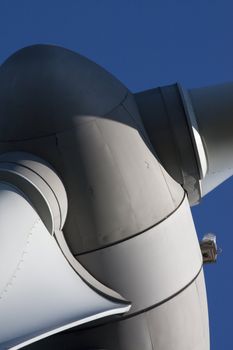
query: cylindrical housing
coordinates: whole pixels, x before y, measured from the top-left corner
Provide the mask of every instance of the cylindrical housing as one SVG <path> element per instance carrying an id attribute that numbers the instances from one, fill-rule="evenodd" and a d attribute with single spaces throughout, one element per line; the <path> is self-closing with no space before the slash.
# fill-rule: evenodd
<path id="1" fill-rule="evenodd" d="M 206 176 L 202 183 L 203 195 L 207 194 L 228 178 L 233 175 L 233 92 L 233 82 L 225 84 L 189 90 L 190 96 L 200 132 L 206 152 L 208 165 L 208 171 Z"/>
<path id="2" fill-rule="evenodd" d="M 183 198 L 183 190 L 162 167 L 151 145 L 144 129 L 133 95 L 116 79 L 96 64 L 81 56 L 68 50 L 53 46 L 39 45 L 21 50 L 9 58 L 0 68 L 0 153 L 19 150 L 32 153 L 48 161 L 56 170 L 62 179 L 67 192 L 69 209 L 64 229 L 64 234 L 73 253 L 79 254 L 110 245 L 140 233 L 155 225 L 176 210 Z"/>
<path id="3" fill-rule="evenodd" d="M 85 346 L 89 348 L 104 348 L 126 350 L 150 349 L 148 344 L 168 350 L 175 349 L 183 350 L 193 349 L 200 343 L 200 350 L 208 350 L 208 326 L 204 283 L 200 273 L 202 266 L 202 258 L 186 195 L 179 181 L 165 170 L 158 148 L 154 146 L 144 127 L 135 98 L 122 84 L 103 69 L 85 58 L 62 48 L 41 45 L 21 50 L 6 61 L 0 69 L 0 153 L 16 150 L 33 153 L 51 163 L 61 178 L 68 196 L 68 213 L 64 228 L 64 235 L 73 254 L 94 277 L 132 302 L 132 312 L 127 315 L 133 322 L 121 319 L 123 332 L 118 334 L 118 326 L 114 325 L 112 329 L 118 342 L 100 343 L 103 335 L 101 330 L 95 344 L 90 342 L 92 331 L 85 330 Z M 165 121 L 154 111 L 160 122 L 154 124 L 155 141 L 161 140 L 159 123 L 163 124 L 165 134 L 170 143 L 166 149 L 179 155 L 181 162 L 176 164 L 175 173 L 181 175 L 187 189 L 199 194 L 198 180 L 200 176 L 195 158 L 195 154 L 177 86 L 163 89 L 163 96 L 158 97 L 160 104 L 163 98 L 171 105 Z M 182 154 L 181 150 L 185 148 L 178 135 L 184 135 L 187 146 L 187 154 Z M 193 335 L 190 324 L 193 319 L 198 328 Z M 136 349 L 133 341 L 138 336 L 142 345 Z M 177 107 L 178 119 L 173 116 L 171 106 Z M 175 131 L 175 153 L 170 137 Z M 162 337 L 152 341 L 150 331 Z M 200 293 L 197 292 L 196 280 L 200 285 Z M 74 346 L 68 340 L 66 348 Z M 185 340 L 180 336 L 186 330 Z M 124 335 L 132 328 L 131 334 Z M 176 129 L 176 119 L 180 127 Z"/>
<path id="4" fill-rule="evenodd" d="M 160 161 L 167 171 L 177 182 L 181 184 L 187 193 L 190 205 L 197 204 L 200 200 L 202 195 L 201 182 L 206 173 L 206 157 L 203 144 L 188 93 L 180 84 L 175 84 L 169 86 L 161 87 L 137 93 L 135 97 L 143 122 L 151 143 Z"/>

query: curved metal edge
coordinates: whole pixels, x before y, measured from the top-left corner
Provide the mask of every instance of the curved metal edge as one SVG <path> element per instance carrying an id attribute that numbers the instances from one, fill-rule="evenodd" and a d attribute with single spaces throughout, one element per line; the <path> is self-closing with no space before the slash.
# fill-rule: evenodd
<path id="1" fill-rule="evenodd" d="M 46 198 L 38 187 L 29 179 L 25 176 L 17 172 L 13 169 L 11 169 L 12 164 L 2 163 L 0 166 L 0 180 L 14 186 L 15 187 L 23 193 L 24 197 L 26 196 L 27 199 L 38 213 L 44 223 L 51 235 L 53 235 L 55 230 L 55 226 L 53 216 L 53 212 L 51 207 Z M 43 211 L 45 210 L 49 215 L 50 221 L 47 217 L 47 220 L 44 220 L 46 215 L 41 215 L 41 210 L 38 210 L 38 207 L 30 197 L 30 195 L 27 190 L 25 192 L 25 186 L 24 188 L 23 183 L 30 187 L 30 191 L 34 191 L 35 194 L 36 192 L 38 197 L 43 203 Z M 21 181 L 22 181 L 22 185 L 18 183 L 17 178 Z"/>
<path id="2" fill-rule="evenodd" d="M 130 309 L 131 303 L 123 298 L 120 294 L 107 287 L 93 277 L 73 256 L 66 242 L 60 227 L 56 227 L 53 215 L 53 209 L 51 206 L 42 190 L 30 178 L 30 172 L 35 178 L 35 175 L 44 187 L 45 185 L 47 189 L 53 197 L 58 206 L 59 212 L 60 210 L 59 201 L 51 186 L 46 182 L 42 176 L 30 168 L 12 159 L 8 162 L 7 157 L 2 159 L 0 157 L 0 179 L 11 184 L 20 190 L 27 198 L 36 210 L 38 209 L 37 203 L 33 203 L 28 192 L 32 191 L 36 191 L 39 199 L 43 201 L 43 208 L 47 213 L 46 218 L 48 215 L 52 223 L 46 225 L 52 235 L 54 235 L 60 249 L 66 259 L 70 265 L 84 282 L 97 293 L 108 299 L 118 303 L 127 305 L 125 312 L 126 312 Z M 28 172 L 28 176 L 15 169 L 15 166 L 24 169 L 24 171 Z M 31 188 L 28 191 L 23 184 L 23 183 Z M 21 179 L 22 184 L 18 183 L 17 179 Z M 33 158 L 38 161 L 37 157 Z M 40 209 L 39 214 L 41 215 Z"/>
<path id="3" fill-rule="evenodd" d="M 137 312 L 130 314 L 123 315 L 120 319 L 116 319 L 112 318 L 105 320 L 104 320 L 99 324 L 91 322 L 87 324 L 85 328 L 98 328 L 110 323 L 120 322 L 124 322 L 126 320 L 133 318 L 153 309 L 159 307 L 165 303 L 168 302 L 182 293 L 194 283 L 203 270 L 203 264 L 202 264 L 199 271 L 197 273 L 193 279 L 182 288 L 178 291 L 172 295 L 158 303 L 152 305 Z M 65 330 L 64 334 L 69 334 L 77 331 L 77 328 L 73 329 L 69 329 Z"/>
<path id="4" fill-rule="evenodd" d="M 30 171 L 35 174 L 48 186 L 50 190 L 53 194 L 58 206 L 60 213 L 60 222 L 59 229 L 61 229 L 64 225 L 67 214 L 68 208 L 68 201 L 66 191 L 64 187 L 63 183 L 56 171 L 47 161 L 31 153 L 25 152 L 7 152 L 0 155 L 0 164 L 5 162 L 16 165 L 20 166 Z M 44 171 L 43 167 L 46 167 L 46 174 Z M 58 192 L 60 193 L 56 193 L 56 189 Z"/>
<path id="5" fill-rule="evenodd" d="M 95 249 L 94 249 L 73 255 L 78 259 L 79 256 L 85 255 L 91 253 L 108 248 L 122 243 L 132 239 L 150 230 L 160 224 L 171 216 L 181 207 L 185 200 L 187 196 L 186 192 L 184 190 L 183 196 L 178 206 L 166 216 L 165 217 L 154 224 L 141 231 L 138 232 L 128 237 L 121 239 L 118 240 L 112 243 L 107 244 Z"/>
<path id="6" fill-rule="evenodd" d="M 69 329 L 75 327 L 88 323 L 92 322 L 96 320 L 97 320 L 96 315 L 94 316 L 90 316 L 78 321 L 73 322 L 61 327 L 59 327 L 54 330 L 49 331 L 33 338 L 18 345 L 8 348 L 8 350 L 17 350 L 50 336 Z M 114 315 L 119 314 L 126 313 L 124 312 L 128 311 L 126 307 L 123 307 L 118 309 L 106 311 L 99 314 L 98 315 L 98 319 L 103 318 Z"/>
<path id="7" fill-rule="evenodd" d="M 106 322 L 106 320 L 104 320 L 100 323 L 102 324 L 94 324 L 92 323 L 90 324 L 91 328 L 97 328 L 107 324 L 108 323 L 112 323 L 124 321 L 135 317 L 160 306 L 176 297 L 183 292 L 193 284 L 203 270 L 203 264 L 202 264 L 199 270 L 195 276 L 195 277 L 190 280 L 187 284 L 178 291 L 167 298 L 163 300 L 158 303 L 152 305 L 139 311 L 127 315 L 127 314 L 122 316 L 120 320 L 118 318 L 117 320 L 112 318 Z M 77 331 L 77 329 L 71 330 L 73 329 L 67 329 L 65 333 L 71 333 L 75 331 Z"/>
<path id="8" fill-rule="evenodd" d="M 94 278 L 75 258 L 71 252 L 66 242 L 62 231 L 56 230 L 54 235 L 57 242 L 63 254 L 70 265 L 84 282 L 95 291 L 106 298 L 118 303 L 124 304 L 128 306 L 125 312 L 129 311 L 131 304 L 129 300 L 128 302 L 125 298 L 115 291 L 106 286 Z"/>
<path id="9" fill-rule="evenodd" d="M 208 170 L 207 158 L 206 155 L 204 147 L 199 130 L 192 103 L 187 90 L 180 84 L 178 83 L 177 85 L 183 104 L 189 128 L 196 157 L 198 167 L 200 175 L 200 179 L 204 178 Z"/>
<path id="10" fill-rule="evenodd" d="M 201 266 L 196 275 L 183 287 L 175 293 L 157 303 L 150 306 L 141 310 L 136 312 L 129 315 L 126 315 L 122 317 L 122 320 L 128 319 L 150 310 L 156 308 L 169 301 L 180 294 L 185 290 L 191 285 L 192 285 L 197 278 L 200 274 L 203 269 L 203 264 L 201 264 Z"/>
<path id="11" fill-rule="evenodd" d="M 38 224 L 38 228 L 33 236 L 33 240 L 35 236 L 36 237 L 33 244 L 31 244 L 31 247 L 25 249 L 25 245 L 22 245 L 21 250 L 23 255 L 19 256 L 16 261 L 16 265 L 19 266 L 18 262 L 19 260 L 21 265 L 23 256 L 28 253 L 31 248 L 29 256 L 31 255 L 31 258 L 29 258 L 28 266 L 30 266 L 30 261 L 32 264 L 32 268 L 26 271 L 25 277 L 27 277 L 28 281 L 33 285 L 33 278 L 37 276 L 34 274 L 45 270 L 47 264 L 47 260 L 44 260 L 44 264 L 45 265 L 41 266 L 40 258 L 38 258 L 37 253 L 44 247 L 49 247 L 45 254 L 48 258 L 48 253 L 58 252 L 55 255 L 51 254 L 52 258 L 54 257 L 53 261 L 57 262 L 56 264 L 52 263 L 52 271 L 50 267 L 49 270 L 50 278 L 48 279 L 49 274 L 45 277 L 45 281 L 47 280 L 51 280 L 51 276 L 54 275 L 50 273 L 56 271 L 56 266 L 58 266 L 58 272 L 59 270 L 59 265 L 62 269 L 63 264 L 65 267 L 64 272 L 68 271 L 72 269 L 73 270 L 71 266 L 69 266 L 67 260 L 62 253 L 59 246 L 56 241 L 55 237 L 51 237 L 42 222 L 38 215 L 33 208 L 27 198 L 22 192 L 21 190 L 17 191 L 18 196 L 22 198 L 22 202 L 20 202 L 20 206 L 18 208 L 23 208 L 23 211 L 18 215 L 17 206 L 15 207 L 16 209 L 15 213 L 17 213 L 16 217 L 18 220 L 13 220 L 13 228 L 11 231 L 14 237 L 15 229 L 18 227 L 17 222 L 18 221 L 22 223 L 30 219 L 31 219 L 31 223 L 35 224 L 28 226 L 28 232 L 26 232 L 26 236 L 24 235 L 24 231 L 20 230 L 23 234 L 22 238 L 23 238 L 25 244 L 28 239 L 29 235 L 31 236 L 34 228 Z M 131 305 L 121 302 L 115 303 L 111 303 L 112 306 L 111 309 L 107 309 L 107 310 L 102 307 L 102 309 L 96 309 L 94 305 L 92 311 L 93 309 L 94 314 L 90 317 L 90 310 L 85 316 L 85 302 L 86 294 L 83 293 L 82 299 L 84 302 L 84 312 L 80 313 L 82 317 L 81 319 L 73 321 L 75 318 L 69 320 L 69 323 L 61 324 L 52 329 L 52 323 L 48 324 L 40 329 L 35 329 L 34 327 L 34 332 L 25 336 L 18 337 L 19 333 L 13 340 L 9 339 L 5 342 L 0 344 L 0 349 L 18 349 L 24 346 L 54 334 L 70 328 L 71 327 L 79 326 L 84 324 L 88 322 L 93 322 L 102 318 L 116 315 L 120 315 L 128 311 Z M 27 304 L 27 297 L 25 298 L 24 290 L 28 288 L 25 278 L 21 279 L 22 283 L 19 282 L 19 290 L 16 286 L 16 292 L 15 294 L 16 298 L 20 295 L 24 298 L 22 306 Z M 86 291 L 90 290 L 91 295 L 95 295 L 100 294 L 98 291 L 93 294 L 93 288 L 90 288 L 86 281 L 81 280 L 77 275 L 75 271 L 71 274 L 72 275 L 68 274 L 68 279 L 73 278 L 75 281 L 75 278 L 78 279 L 78 286 L 86 284 Z M 4 309 L 7 315 L 8 306 L 12 309 L 12 305 L 20 304 L 21 298 L 17 299 L 13 298 L 13 304 L 10 300 L 8 304 L 6 304 L 7 308 Z M 36 294 L 40 286 L 40 282 L 37 278 L 36 289 Z M 9 204 L 6 208 L 7 212 L 12 212 L 12 208 Z M 44 292 L 45 297 L 47 298 L 47 291 L 51 290 L 45 287 Z M 78 297 L 80 295 L 76 293 L 80 290 L 78 288 L 75 293 L 73 291 L 73 296 Z M 35 314 L 33 311 L 29 316 L 28 320 L 30 320 L 30 317 L 34 318 Z M 107 307 L 109 307 L 109 298 L 105 298 Z M 15 203 L 16 203 L 13 196 L 13 201 L 11 202 L 14 208 Z M 61 294 L 62 298 L 61 300 L 65 300 L 63 296 L 67 294 Z M 17 324 L 19 322 L 19 318 L 15 318 Z M 26 341 L 27 336 L 33 336 Z M 18 310 L 20 310 L 22 315 L 23 310 L 22 308 Z M 4 195 L 2 202 L 4 207 Z M 26 206 L 22 206 L 23 200 Z M 53 304 L 56 308 L 57 303 Z M 42 297 L 41 301 L 42 300 L 47 300 Z M 49 297 L 48 301 L 52 298 L 53 297 Z M 11 186 L 9 186 L 9 190 L 11 190 Z M 99 301 L 99 297 L 95 300 Z M 42 335 L 38 333 L 42 331 Z M 3 216 L 3 219 L 5 218 L 7 216 Z M 28 277 L 28 271 L 29 273 L 29 280 Z M 15 313 L 18 314 L 20 317 L 20 313 Z M 10 175 L 7 172 L 6 175 Z M 15 187 L 13 184 L 13 190 Z M 25 227 L 23 223 L 23 229 Z M 9 231 L 5 231 L 6 234 Z M 49 283 L 47 286 L 51 286 Z M 62 286 L 59 283 L 58 286 Z M 39 250 L 37 249 L 39 245 Z M 46 286 L 46 281 L 44 286 Z M 33 289 L 30 291 L 33 292 Z M 63 319 L 66 321 L 66 318 Z M 22 342 L 19 340 L 22 339 Z M 5 221 L 3 221 L 4 225 Z M 57 260 L 57 256 L 59 257 Z M 17 303 L 14 302 L 17 301 Z"/>

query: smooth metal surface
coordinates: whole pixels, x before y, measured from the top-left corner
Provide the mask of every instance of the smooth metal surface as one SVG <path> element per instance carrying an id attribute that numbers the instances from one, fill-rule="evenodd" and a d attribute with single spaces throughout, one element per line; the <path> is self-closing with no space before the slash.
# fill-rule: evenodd
<path id="1" fill-rule="evenodd" d="M 21 49 L 7 59 L 0 67 L 0 141 L 10 141 L 37 138 L 54 134 L 74 127 L 79 116 L 92 115 L 104 116 L 119 104 L 127 94 L 128 89 L 109 73 L 95 63 L 80 55 L 67 49 L 51 45 L 35 45 Z"/>
<path id="2" fill-rule="evenodd" d="M 93 276 L 120 293 L 133 303 L 130 312 L 133 314 L 139 311 L 160 303 L 177 293 L 190 283 L 198 274 L 202 265 L 202 257 L 187 198 L 186 197 L 180 207 L 170 216 L 159 224 L 147 231 L 132 238 L 110 247 L 104 248 L 94 252 L 77 256 L 78 259 L 82 264 Z"/>
<path id="3" fill-rule="evenodd" d="M 25 350 L 47 350 L 54 349 L 61 350 L 65 349 L 70 350 L 98 349 L 117 350 L 209 350 L 210 346 L 209 341 L 208 312 L 203 269 L 194 282 L 178 295 L 167 302 L 146 312 L 130 318 L 107 323 L 103 325 L 77 330 L 67 333 L 59 334 L 55 336 L 34 344 L 30 347 L 26 347 Z"/>
<path id="4" fill-rule="evenodd" d="M 196 203 L 200 198 L 200 180 L 205 172 L 197 158 L 197 152 L 186 116 L 187 112 L 177 85 L 156 89 L 135 96 L 115 78 L 93 62 L 66 49 L 48 45 L 37 45 L 17 51 L 0 68 L 0 179 L 9 183 L 0 183 L 0 225 L 4 228 L 0 236 L 0 273 L 2 286 L 0 304 L 0 337 L 3 347 L 20 346 L 74 326 L 78 326 L 73 332 L 52 337 L 28 348 L 62 349 L 150 350 L 209 350 L 208 317 L 202 267 L 202 257 L 191 215 L 189 203 Z M 202 113 L 202 102 L 190 92 L 195 112 Z M 97 324 L 97 319 L 119 313 L 114 320 L 104 319 Z M 120 314 L 129 311 L 130 305 L 125 299 L 132 301 L 132 311 L 125 315 Z M 205 131 L 204 122 L 200 127 L 200 133 Z M 203 140 L 208 143 L 208 131 Z M 209 153 L 204 145 L 208 161 Z M 189 204 L 185 196 L 188 191 Z"/>
<path id="5" fill-rule="evenodd" d="M 78 125 L 77 129 L 65 132 L 57 135 L 58 145 L 63 162 L 64 181 L 70 201 L 70 207 L 64 231 L 65 236 L 74 255 L 98 249 L 128 238 L 145 230 L 164 219 L 178 207 L 183 197 L 183 190 L 180 185 L 175 182 L 164 169 L 149 148 L 128 112 L 121 105 L 106 119 L 102 118 L 86 117 L 84 121 Z"/>
<path id="6" fill-rule="evenodd" d="M 75 254 L 83 253 L 113 244 L 148 229 L 171 214 L 179 205 L 183 197 L 183 190 L 161 166 L 145 132 L 134 96 L 116 79 L 102 68 L 82 56 L 62 48 L 46 45 L 36 45 L 19 51 L 4 62 L 0 69 L 0 153 L 12 151 L 22 151 L 32 153 L 50 163 L 59 175 L 66 189 L 69 201 L 69 209 L 64 229 L 64 233 L 71 251 Z"/>

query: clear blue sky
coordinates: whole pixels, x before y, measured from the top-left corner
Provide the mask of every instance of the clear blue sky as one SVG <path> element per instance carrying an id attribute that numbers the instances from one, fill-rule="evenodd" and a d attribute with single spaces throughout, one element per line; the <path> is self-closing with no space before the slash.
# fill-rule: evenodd
<path id="1" fill-rule="evenodd" d="M 140 0 L 68 0 L 64 1 L 54 0 L 0 0 L 0 62 L 21 47 L 37 43 L 49 43 L 58 44 L 83 54 L 102 65 L 115 75 L 133 91 L 138 91 L 179 81 L 186 87 L 196 87 L 229 81 L 233 81 L 233 0 L 227 0 Z M 233 180 L 230 180 L 208 196 L 193 211 L 196 226 L 199 236 L 211 231 L 217 234 L 219 243 L 224 252 L 216 265 L 205 266 L 206 283 L 208 293 L 212 350 L 233 350 L 233 270 Z"/>

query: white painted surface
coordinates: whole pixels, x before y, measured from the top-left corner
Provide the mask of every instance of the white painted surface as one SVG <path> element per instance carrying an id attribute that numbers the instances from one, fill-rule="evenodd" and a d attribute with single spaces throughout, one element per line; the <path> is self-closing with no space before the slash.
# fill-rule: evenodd
<path id="1" fill-rule="evenodd" d="M 79 261 L 98 279 L 101 277 L 102 282 L 108 285 L 132 302 L 132 307 L 129 313 L 133 313 L 160 303 L 169 298 L 184 288 L 197 276 L 201 269 L 202 265 L 202 257 L 200 248 L 189 205 L 187 198 L 185 198 L 182 204 L 175 212 L 162 222 L 151 228 L 139 235 L 118 244 L 90 253 L 84 254 L 79 256 Z"/>
<path id="2" fill-rule="evenodd" d="M 128 311 L 129 305 L 122 304 L 111 301 L 99 295 L 87 285 L 83 281 L 74 271 L 65 259 L 54 238 L 48 232 L 35 211 L 23 196 L 14 188 L 6 184 L 0 183 L 0 225 L 1 229 L 0 242 L 0 349 L 8 349 L 15 345 L 14 349 L 20 348 L 24 342 L 28 343 L 65 329 L 96 319 L 109 315 L 121 313 Z"/>

